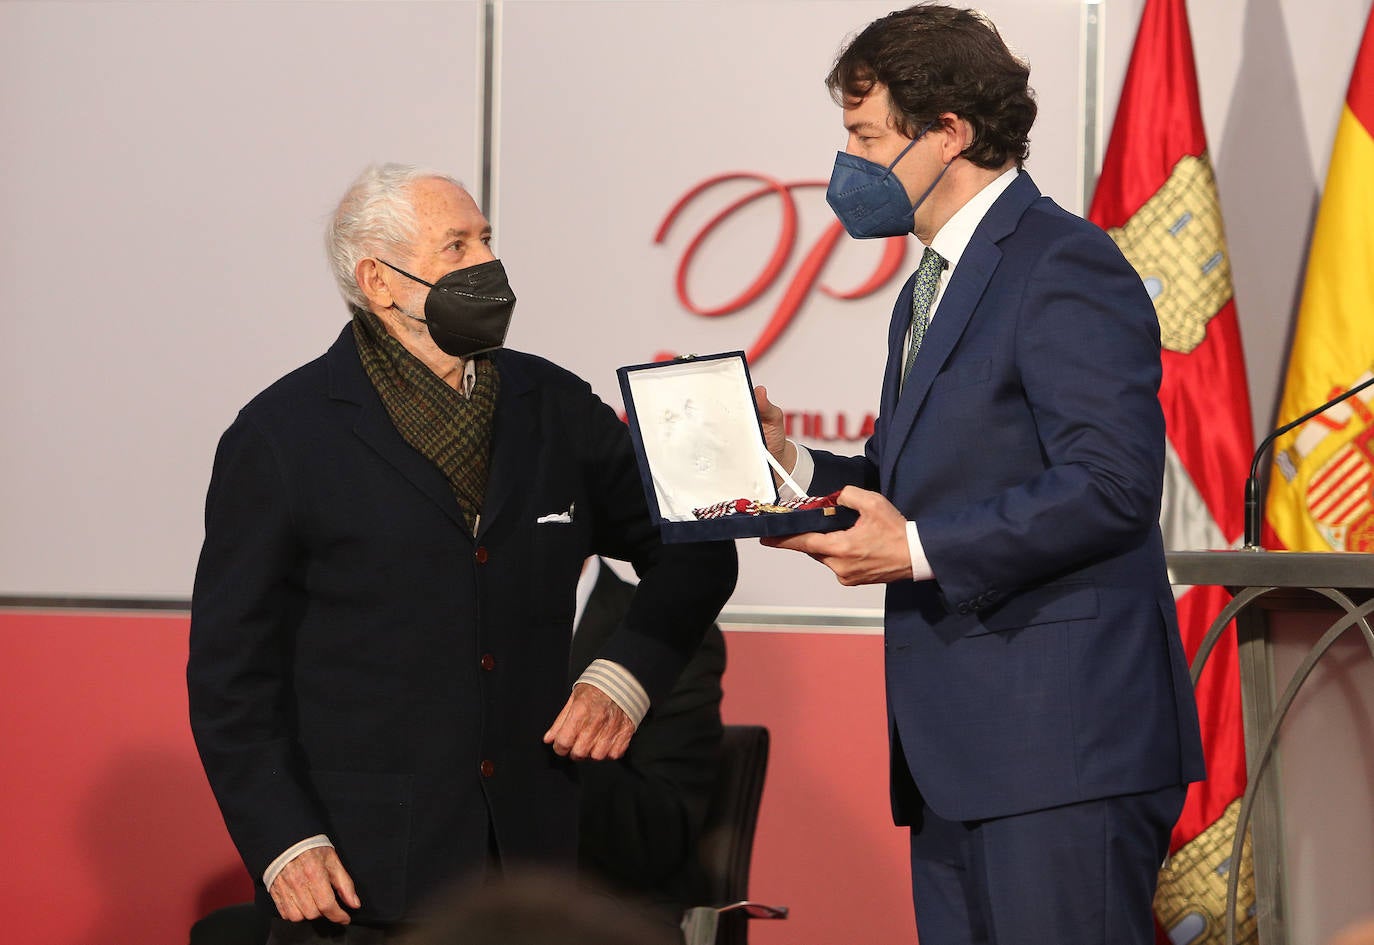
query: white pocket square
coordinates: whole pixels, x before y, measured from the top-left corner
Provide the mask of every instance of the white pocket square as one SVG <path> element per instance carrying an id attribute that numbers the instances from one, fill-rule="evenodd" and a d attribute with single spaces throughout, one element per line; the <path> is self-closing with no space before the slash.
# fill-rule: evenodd
<path id="1" fill-rule="evenodd" d="M 570 524 L 573 520 L 572 516 L 576 504 L 572 504 L 566 512 L 556 513 L 552 513 L 536 518 L 536 524 Z"/>

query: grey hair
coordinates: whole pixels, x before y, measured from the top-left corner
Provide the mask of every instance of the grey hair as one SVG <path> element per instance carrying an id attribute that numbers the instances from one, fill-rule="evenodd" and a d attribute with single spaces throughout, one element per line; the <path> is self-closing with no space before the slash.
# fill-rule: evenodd
<path id="1" fill-rule="evenodd" d="M 326 249 L 335 279 L 342 295 L 351 304 L 366 309 L 369 302 L 358 285 L 355 274 L 357 265 L 362 259 L 386 253 L 408 263 L 417 227 L 414 211 L 408 192 L 411 185 L 418 181 L 432 179 L 444 180 L 462 187 L 460 182 L 440 172 L 409 165 L 387 163 L 369 166 L 353 183 L 340 201 L 326 232 Z"/>

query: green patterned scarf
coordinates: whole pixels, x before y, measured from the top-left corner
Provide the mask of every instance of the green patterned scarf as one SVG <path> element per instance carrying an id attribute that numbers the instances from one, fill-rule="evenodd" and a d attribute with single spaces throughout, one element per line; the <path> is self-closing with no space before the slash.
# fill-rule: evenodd
<path id="1" fill-rule="evenodd" d="M 488 478 L 493 417 L 499 386 L 499 373 L 488 357 L 475 358 L 475 382 L 469 396 L 465 396 L 440 379 L 386 330 L 376 314 L 353 306 L 353 333 L 364 369 L 378 393 L 394 425 L 405 441 L 431 462 L 446 476 L 468 527 L 475 532 Z"/>

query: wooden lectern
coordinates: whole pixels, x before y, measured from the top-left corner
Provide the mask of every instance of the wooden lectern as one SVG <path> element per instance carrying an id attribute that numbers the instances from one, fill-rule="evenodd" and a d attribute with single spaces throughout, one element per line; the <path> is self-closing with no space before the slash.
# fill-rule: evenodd
<path id="1" fill-rule="evenodd" d="M 1236 625 L 1248 778 L 1230 862 L 1238 865 L 1247 826 L 1251 830 L 1259 945 L 1318 945 L 1347 922 L 1374 910 L 1374 803 L 1374 617 L 1374 554 L 1243 551 L 1171 552 L 1167 559 L 1173 585 L 1224 585 L 1234 597 L 1211 626 L 1194 659 L 1191 673 L 1196 682 L 1216 641 L 1234 618 Z M 1335 788 L 1356 799 L 1350 811 L 1332 810 L 1329 817 L 1308 817 L 1309 828 L 1296 832 L 1284 812 L 1311 805 L 1312 796 L 1328 797 Z M 1227 944 L 1235 943 L 1237 869 L 1228 870 Z M 1324 832 L 1333 836 L 1345 859 L 1313 848 L 1312 838 Z M 1334 875 L 1353 892 L 1332 897 L 1323 878 Z M 1340 742 L 1313 755 L 1314 746 L 1330 737 Z M 1305 714 L 1309 721 L 1294 739 L 1295 722 Z M 1302 799 L 1293 794 L 1299 781 L 1306 786 Z M 1320 707 L 1323 691 L 1331 707 Z M 1280 765 L 1280 746 L 1288 764 Z"/>

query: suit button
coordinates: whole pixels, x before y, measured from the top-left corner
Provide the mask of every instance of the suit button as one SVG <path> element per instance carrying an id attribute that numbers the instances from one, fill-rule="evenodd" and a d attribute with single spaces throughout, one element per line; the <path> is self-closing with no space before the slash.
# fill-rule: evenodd
<path id="1" fill-rule="evenodd" d="M 481 656 L 479 664 L 483 670 L 490 671 L 494 669 L 496 661 L 493 655 L 489 653 L 486 653 Z"/>
<path id="2" fill-rule="evenodd" d="M 483 546 L 479 546 L 474 553 L 474 558 L 478 564 L 484 564 L 488 561 L 489 555 L 488 550 Z"/>
<path id="3" fill-rule="evenodd" d="M 971 608 L 968 602 L 962 602 L 956 607 L 958 614 L 969 614 Z"/>
<path id="4" fill-rule="evenodd" d="M 479 768 L 481 775 L 485 778 L 489 778 L 494 775 L 495 767 L 494 762 L 485 759 L 480 762 Z"/>

